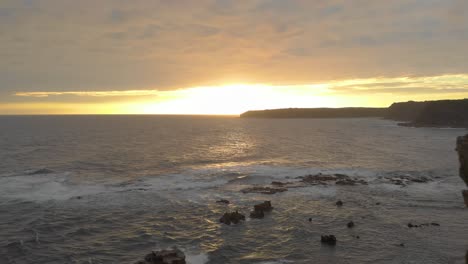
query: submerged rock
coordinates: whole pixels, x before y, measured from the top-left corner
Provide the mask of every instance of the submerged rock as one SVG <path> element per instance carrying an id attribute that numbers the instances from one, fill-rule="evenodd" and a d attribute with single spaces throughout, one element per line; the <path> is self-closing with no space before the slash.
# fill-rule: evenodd
<path id="1" fill-rule="evenodd" d="M 342 206 L 343 204 L 344 203 L 340 200 L 339 200 L 335 203 L 337 207 L 338 206 Z"/>
<path id="2" fill-rule="evenodd" d="M 153 251 L 153 252 L 146 255 L 143 261 L 139 261 L 134 264 L 186 264 L 185 258 L 185 254 L 180 250 L 176 248 L 169 250 Z"/>
<path id="3" fill-rule="evenodd" d="M 351 221 L 347 223 L 347 227 L 350 228 L 354 227 L 354 223 L 355 222 Z"/>
<path id="4" fill-rule="evenodd" d="M 459 160 L 460 164 L 459 173 L 460 176 L 467 186 L 468 186 L 468 133 L 466 136 L 460 137 L 457 138 L 457 142 L 456 151 L 458 152 Z M 465 204 L 468 208 L 468 190 L 463 190 L 462 193 L 465 203 Z"/>
<path id="5" fill-rule="evenodd" d="M 258 186 L 254 186 L 254 187 L 247 188 L 242 190 L 243 193 L 251 193 L 270 194 L 274 194 L 280 192 L 284 192 L 288 190 L 287 188 L 277 187 Z"/>
<path id="6" fill-rule="evenodd" d="M 215 202 L 218 203 L 230 204 L 230 201 L 225 199 L 221 199 Z"/>
<path id="7" fill-rule="evenodd" d="M 335 236 L 333 235 L 322 235 L 321 238 L 321 242 L 329 245 L 336 245 L 337 240 Z"/>
<path id="8" fill-rule="evenodd" d="M 440 226 L 440 224 L 433 222 L 431 223 L 423 223 L 418 225 L 416 224 L 408 223 L 407 227 L 408 226 L 410 228 L 415 228 L 427 226 Z"/>
<path id="9" fill-rule="evenodd" d="M 41 168 L 43 169 L 39 169 L 28 173 L 28 175 L 33 175 L 48 174 L 54 173 L 54 171 L 46 168 Z"/>
<path id="10" fill-rule="evenodd" d="M 259 219 L 264 218 L 264 214 L 265 215 L 263 210 L 259 211 L 254 210 L 254 211 L 251 212 L 250 215 L 251 218 L 255 218 Z"/>
<path id="11" fill-rule="evenodd" d="M 267 212 L 272 210 L 273 208 L 270 201 L 266 201 L 260 204 L 254 205 L 254 210 L 257 211 L 262 211 Z"/>
<path id="12" fill-rule="evenodd" d="M 237 211 L 233 212 L 228 212 L 223 215 L 220 219 L 220 223 L 223 223 L 229 225 L 232 223 L 234 224 L 238 224 L 241 221 L 245 220 L 245 216 L 239 213 Z"/>

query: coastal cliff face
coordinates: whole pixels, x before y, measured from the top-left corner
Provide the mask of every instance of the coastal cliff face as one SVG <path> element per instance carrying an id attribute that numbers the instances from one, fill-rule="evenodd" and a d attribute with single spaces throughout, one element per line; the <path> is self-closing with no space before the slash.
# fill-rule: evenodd
<path id="1" fill-rule="evenodd" d="M 467 186 L 468 186 L 468 134 L 460 138 L 459 136 L 457 139 L 457 147 L 456 149 L 458 153 L 460 164 L 460 170 L 459 172 L 460 176 Z M 468 190 L 463 190 L 463 195 L 465 203 L 465 204 L 468 208 Z"/>
<path id="2" fill-rule="evenodd" d="M 436 101 L 414 102 L 413 101 L 402 103 L 395 103 L 390 106 L 385 117 L 389 119 L 408 122 L 400 125 L 419 127 L 449 127 L 468 128 L 468 99 L 463 99 L 461 100 L 442 100 Z"/>
<path id="3" fill-rule="evenodd" d="M 428 102 L 420 114 L 412 123 L 416 126 L 446 127 L 455 127 L 468 128 L 468 99 L 463 100 L 445 100 Z"/>
<path id="4" fill-rule="evenodd" d="M 411 101 L 407 102 L 404 102 L 394 103 L 389 107 L 385 116 L 386 119 L 389 119 L 399 121 L 404 121 L 409 122 L 415 120 L 421 113 L 428 102 L 420 102 Z"/>

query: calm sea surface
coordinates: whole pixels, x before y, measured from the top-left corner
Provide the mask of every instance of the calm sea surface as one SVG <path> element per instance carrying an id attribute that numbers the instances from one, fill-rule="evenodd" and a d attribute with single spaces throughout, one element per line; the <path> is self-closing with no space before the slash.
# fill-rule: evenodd
<path id="1" fill-rule="evenodd" d="M 2 116 L 0 123 L 0 263 L 134 263 L 150 251 L 175 246 L 185 251 L 191 264 L 211 263 L 464 263 L 464 255 L 468 247 L 468 210 L 464 209 L 461 191 L 465 187 L 458 175 L 458 160 L 454 150 L 456 137 L 465 134 L 467 130 L 398 127 L 395 122 L 376 119 L 243 119 L 231 117 L 133 116 Z M 365 180 L 369 185 L 341 186 L 332 184 L 302 187 L 271 195 L 241 193 L 242 189 L 275 181 L 292 181 L 297 177 L 317 173 L 339 173 Z M 231 227 L 217 222 L 224 212 L 237 209 L 247 215 L 253 204 L 270 199 L 275 209 L 262 220 L 250 220 Z M 336 247 L 321 245 L 321 234 L 335 234 L 338 240 Z M 423 177 L 429 181 L 395 185 L 391 178 L 418 179 Z M 437 222 L 440 226 L 407 228 L 409 222 L 417 224 Z M 220 199 L 230 199 L 231 205 L 215 203 Z M 334 205 L 339 198 L 346 204 L 340 208 Z M 346 223 L 352 220 L 356 226 L 348 230 Z"/>

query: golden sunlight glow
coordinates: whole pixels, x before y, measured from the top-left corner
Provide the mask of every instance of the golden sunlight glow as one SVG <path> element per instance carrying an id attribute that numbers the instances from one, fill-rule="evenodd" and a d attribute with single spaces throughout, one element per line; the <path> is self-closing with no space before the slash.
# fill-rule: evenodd
<path id="1" fill-rule="evenodd" d="M 456 99 L 468 97 L 468 75 L 459 74 L 423 77 L 374 78 L 333 81 L 326 83 L 294 85 L 240 84 L 233 84 L 218 86 L 192 87 L 184 89 L 164 91 L 156 90 L 94 91 L 38 92 L 19 92 L 15 94 L 18 98 L 30 99 L 30 101 L 16 103 L 0 104 L 0 113 L 5 114 L 106 114 L 195 114 L 218 115 L 237 115 L 249 110 L 284 108 L 345 107 L 357 106 L 364 107 L 385 107 L 396 101 L 421 100 Z M 72 99 L 80 97 L 80 100 Z"/>

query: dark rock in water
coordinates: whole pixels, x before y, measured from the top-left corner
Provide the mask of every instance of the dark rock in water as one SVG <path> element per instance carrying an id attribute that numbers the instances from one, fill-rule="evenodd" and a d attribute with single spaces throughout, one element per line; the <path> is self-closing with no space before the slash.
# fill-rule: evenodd
<path id="1" fill-rule="evenodd" d="M 223 215 L 220 219 L 220 222 L 225 224 L 230 225 L 231 223 L 236 224 L 238 224 L 241 220 L 245 220 L 245 216 L 239 213 L 237 211 L 233 212 L 228 212 Z"/>
<path id="2" fill-rule="evenodd" d="M 406 225 L 410 228 L 415 228 L 429 226 L 440 226 L 440 224 L 434 222 L 432 223 L 423 223 L 418 225 L 416 224 L 408 223 L 408 225 Z"/>
<path id="3" fill-rule="evenodd" d="M 82 197 L 81 196 L 77 196 L 76 199 L 82 199 Z"/>
<path id="4" fill-rule="evenodd" d="M 374 204 L 376 205 L 380 205 L 382 203 L 378 202 L 376 203 Z"/>
<path id="5" fill-rule="evenodd" d="M 149 253 L 151 254 L 146 255 L 143 261 L 139 261 L 134 264 L 186 264 L 185 257 L 184 253 L 175 247 L 174 249 L 169 250 L 165 250 Z"/>
<path id="6" fill-rule="evenodd" d="M 458 152 L 459 160 L 460 164 L 459 173 L 460 176 L 467 186 L 468 186 L 468 133 L 466 136 L 460 137 L 457 138 L 457 142 L 456 151 Z M 463 190 L 462 193 L 465 203 L 465 204 L 468 208 L 468 190 Z"/>
<path id="7" fill-rule="evenodd" d="M 322 235 L 321 238 L 321 242 L 327 244 L 332 245 L 336 245 L 337 240 L 335 236 L 333 235 Z"/>
<path id="8" fill-rule="evenodd" d="M 284 192 L 288 190 L 287 188 L 275 187 L 253 186 L 255 187 L 247 188 L 242 190 L 243 193 L 252 193 L 269 194 L 274 194 L 280 192 Z"/>
<path id="9" fill-rule="evenodd" d="M 225 199 L 221 199 L 215 202 L 218 203 L 230 204 L 230 201 Z"/>
<path id="10" fill-rule="evenodd" d="M 344 203 L 340 200 L 339 200 L 336 202 L 336 206 L 342 206 L 343 204 Z"/>
<path id="11" fill-rule="evenodd" d="M 271 184 L 271 185 L 276 186 L 284 186 L 288 184 L 287 182 L 272 181 Z"/>
<path id="12" fill-rule="evenodd" d="M 262 210 L 259 211 L 255 210 L 251 212 L 250 215 L 251 218 L 255 218 L 259 219 L 264 218 L 264 211 Z"/>
<path id="13" fill-rule="evenodd" d="M 312 218 L 309 218 L 308 221 L 311 222 L 312 222 Z"/>
<path id="14" fill-rule="evenodd" d="M 360 239 L 360 236 L 356 236 L 357 239 Z"/>
<path id="15" fill-rule="evenodd" d="M 402 243 L 398 245 L 401 247 L 405 247 L 405 245 L 406 244 Z"/>
<path id="16" fill-rule="evenodd" d="M 262 211 L 267 212 L 272 210 L 273 208 L 270 201 L 266 201 L 260 204 L 254 205 L 254 210 L 257 211 Z"/>
<path id="17" fill-rule="evenodd" d="M 347 227 L 350 228 L 354 227 L 354 223 L 355 222 L 351 221 L 347 223 Z"/>
<path id="18" fill-rule="evenodd" d="M 254 211 L 251 212 L 250 215 L 251 218 L 256 218 L 260 219 L 264 217 L 265 214 L 263 213 L 271 211 L 273 208 L 270 201 L 266 201 L 260 204 L 254 205 Z"/>

